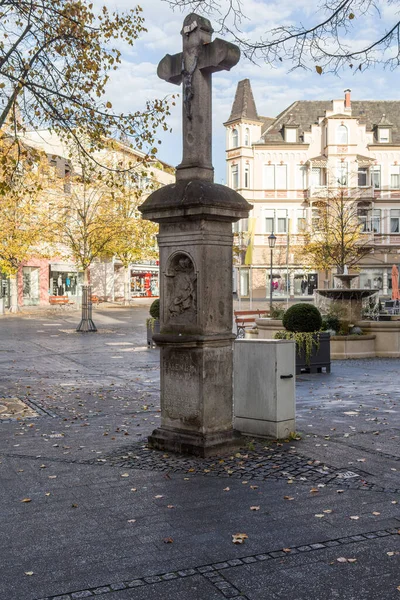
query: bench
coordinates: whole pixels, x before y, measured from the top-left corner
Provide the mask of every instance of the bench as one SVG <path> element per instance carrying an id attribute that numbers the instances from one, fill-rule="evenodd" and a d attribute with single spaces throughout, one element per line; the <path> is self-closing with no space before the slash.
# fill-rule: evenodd
<path id="1" fill-rule="evenodd" d="M 49 301 L 50 305 L 56 305 L 63 306 L 71 304 L 73 304 L 74 303 L 70 301 L 69 297 L 65 295 L 60 295 L 62 296 L 49 296 Z"/>
<path id="2" fill-rule="evenodd" d="M 246 310 L 234 311 L 235 322 L 237 329 L 237 338 L 244 338 L 246 328 L 251 328 L 255 326 L 255 319 L 267 316 L 270 312 L 267 310 L 253 309 L 255 310 Z"/>

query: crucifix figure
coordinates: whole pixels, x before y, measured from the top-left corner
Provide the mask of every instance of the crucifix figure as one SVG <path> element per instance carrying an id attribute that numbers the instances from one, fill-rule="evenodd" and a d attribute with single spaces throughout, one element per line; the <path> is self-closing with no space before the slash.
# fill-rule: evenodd
<path id="1" fill-rule="evenodd" d="M 177 167 L 176 176 L 177 180 L 201 179 L 213 182 L 212 150 L 212 108 L 211 85 L 212 73 L 224 70 L 229 70 L 236 65 L 240 57 L 240 49 L 235 45 L 220 39 L 211 40 L 213 31 L 210 21 L 193 13 L 185 18 L 181 33 L 183 37 L 183 52 L 171 56 L 167 54 L 158 65 L 158 76 L 162 79 L 177 85 L 183 84 L 183 158 L 181 164 Z"/>

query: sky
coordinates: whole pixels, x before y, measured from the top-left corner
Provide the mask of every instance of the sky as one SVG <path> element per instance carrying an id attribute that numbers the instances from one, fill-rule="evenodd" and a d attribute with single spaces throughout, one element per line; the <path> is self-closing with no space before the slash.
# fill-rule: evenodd
<path id="1" fill-rule="evenodd" d="M 242 57 L 239 64 L 230 71 L 223 71 L 213 75 L 213 159 L 216 183 L 225 183 L 225 130 L 223 123 L 229 116 L 238 82 L 246 77 L 250 79 L 258 112 L 262 116 L 274 117 L 296 100 L 329 100 L 343 97 L 345 88 L 351 88 L 353 100 L 371 100 L 375 99 L 400 100 L 399 70 L 393 71 L 378 67 L 363 71 L 349 69 L 337 75 L 316 73 L 315 65 L 310 64 L 310 70 L 291 70 L 291 64 L 287 63 L 271 66 L 264 63 L 254 64 Z M 122 65 L 111 77 L 107 93 L 115 109 L 125 112 L 143 109 L 147 99 L 162 98 L 180 91 L 179 87 L 160 80 L 157 76 L 157 65 L 164 55 L 180 52 L 182 43 L 180 32 L 184 18 L 189 11 L 172 10 L 168 3 L 163 0 L 141 0 L 147 30 L 132 47 L 121 45 Z M 316 8 L 317 0 L 244 0 L 242 4 L 247 19 L 241 25 L 243 33 L 247 38 L 257 39 L 269 29 L 282 24 L 316 23 L 323 16 Z M 351 23 L 353 29 L 349 39 L 353 45 L 375 40 L 380 31 L 390 28 L 398 18 L 398 8 L 388 0 L 377 0 L 381 12 L 362 17 L 356 13 Z M 159 158 L 173 166 L 180 164 L 182 151 L 181 128 L 181 98 L 173 109 L 167 123 L 173 132 L 160 135 L 162 143 L 159 149 Z M 110 9 L 127 10 L 135 6 L 135 0 L 94 0 L 97 5 L 105 4 Z M 214 37 L 224 37 L 217 33 Z"/>

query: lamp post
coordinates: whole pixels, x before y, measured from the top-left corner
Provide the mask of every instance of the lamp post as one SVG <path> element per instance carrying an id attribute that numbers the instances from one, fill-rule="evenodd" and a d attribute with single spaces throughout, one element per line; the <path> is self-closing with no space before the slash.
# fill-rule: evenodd
<path id="1" fill-rule="evenodd" d="M 272 311 L 272 306 L 273 286 L 273 250 L 275 246 L 276 242 L 276 237 L 273 232 L 268 236 L 268 242 L 270 249 L 270 315 Z"/>

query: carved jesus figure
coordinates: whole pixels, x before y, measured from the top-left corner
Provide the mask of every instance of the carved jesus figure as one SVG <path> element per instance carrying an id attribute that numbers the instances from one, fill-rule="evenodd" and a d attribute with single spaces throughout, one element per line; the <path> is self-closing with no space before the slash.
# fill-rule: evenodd
<path id="1" fill-rule="evenodd" d="M 191 272 L 193 268 L 190 259 L 186 257 L 181 257 L 178 261 L 174 269 L 175 273 L 171 275 L 174 279 L 174 296 L 169 307 L 170 314 L 174 316 L 182 313 L 191 308 L 196 309 L 196 298 L 194 280 Z"/>

